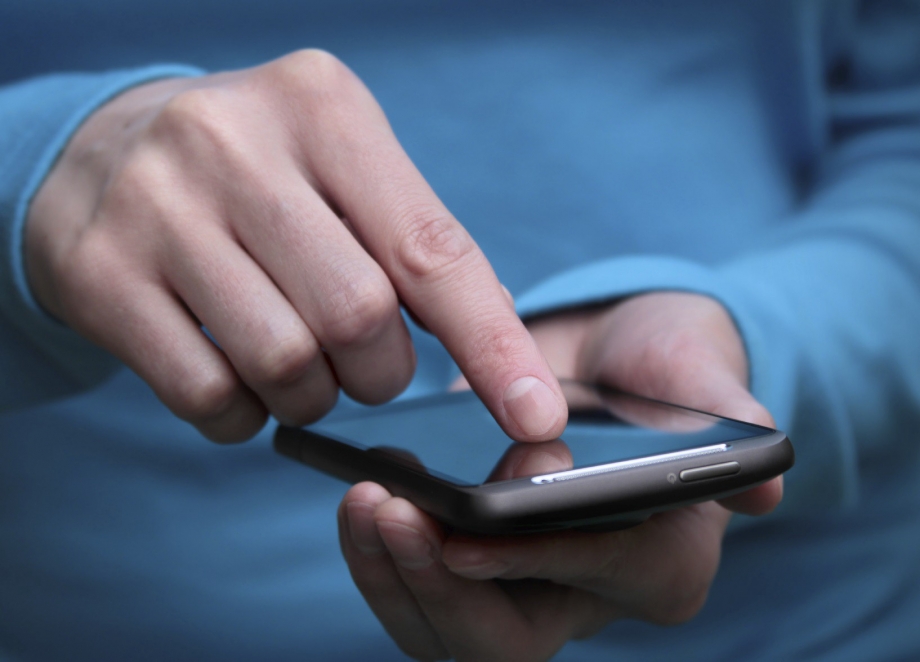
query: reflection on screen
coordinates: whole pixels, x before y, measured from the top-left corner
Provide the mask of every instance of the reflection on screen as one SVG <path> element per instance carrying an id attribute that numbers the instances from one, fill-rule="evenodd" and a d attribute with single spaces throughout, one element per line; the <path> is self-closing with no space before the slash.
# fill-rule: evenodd
<path id="1" fill-rule="evenodd" d="M 504 480 L 561 470 L 591 466 L 722 443 L 764 434 L 765 429 L 613 391 L 603 391 L 573 382 L 562 382 L 570 409 L 569 421 L 559 441 L 517 444 L 504 434 L 485 407 L 472 392 L 450 394 L 397 403 L 328 418 L 309 429 L 371 452 L 383 454 L 397 462 L 460 484 L 474 485 L 493 480 Z"/>

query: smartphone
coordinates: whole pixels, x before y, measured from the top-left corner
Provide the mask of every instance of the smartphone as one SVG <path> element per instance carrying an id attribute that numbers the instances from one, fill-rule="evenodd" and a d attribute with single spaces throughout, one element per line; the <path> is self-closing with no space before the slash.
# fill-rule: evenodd
<path id="1" fill-rule="evenodd" d="M 622 528 L 640 523 L 653 513 L 719 498 L 751 488 L 788 470 L 794 463 L 794 449 L 783 432 L 599 386 L 565 381 L 561 382 L 569 407 L 569 421 L 559 439 L 545 442 L 516 443 L 506 435 L 473 392 L 448 393 L 349 412 L 338 412 L 307 428 L 278 427 L 273 444 L 279 453 L 348 482 L 374 481 L 406 499 L 450 527 L 478 534 L 513 534 L 573 528 L 599 530 Z"/>

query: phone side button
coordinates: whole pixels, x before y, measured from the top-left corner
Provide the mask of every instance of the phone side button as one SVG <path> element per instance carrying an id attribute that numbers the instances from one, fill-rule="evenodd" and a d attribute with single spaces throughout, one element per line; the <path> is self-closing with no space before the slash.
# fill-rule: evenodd
<path id="1" fill-rule="evenodd" d="M 740 466 L 738 462 L 728 462 L 719 464 L 683 470 L 679 475 L 681 481 L 688 482 L 736 474 L 740 471 Z"/>

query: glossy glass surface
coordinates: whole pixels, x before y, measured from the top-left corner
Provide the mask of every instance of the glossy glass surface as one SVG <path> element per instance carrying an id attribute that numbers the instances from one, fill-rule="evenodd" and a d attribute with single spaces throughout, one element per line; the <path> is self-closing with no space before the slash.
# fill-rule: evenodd
<path id="1" fill-rule="evenodd" d="M 393 460 L 458 484 L 475 485 L 490 481 L 526 477 L 723 444 L 769 432 L 766 428 L 727 419 L 614 391 L 606 391 L 567 381 L 563 385 L 570 408 L 569 423 L 560 439 L 541 443 L 516 443 L 504 434 L 488 411 L 472 392 L 464 392 L 402 402 L 327 419 L 309 429 L 373 453 L 384 453 Z"/>

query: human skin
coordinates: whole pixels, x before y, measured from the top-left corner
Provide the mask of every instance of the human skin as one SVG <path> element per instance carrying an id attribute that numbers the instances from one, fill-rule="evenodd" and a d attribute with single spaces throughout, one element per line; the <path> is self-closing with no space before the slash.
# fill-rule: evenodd
<path id="1" fill-rule="evenodd" d="M 392 497 L 382 486 L 364 482 L 349 489 L 338 511 L 341 548 L 354 580 L 377 617 L 404 652 L 420 660 L 447 659 L 506 662 L 549 659 L 567 640 L 587 637 L 617 618 L 636 618 L 666 625 L 690 620 L 702 606 L 718 567 L 722 539 L 732 511 L 755 515 L 771 512 L 782 499 L 782 476 L 744 493 L 652 516 L 647 522 L 631 529 L 607 533 L 569 532 L 510 537 L 479 537 L 449 532 L 406 500 Z M 653 397 L 772 427 L 772 417 L 748 392 L 748 365 L 742 342 L 728 313 L 715 301 L 695 294 L 662 292 L 637 296 L 600 310 L 564 314 L 535 321 L 528 327 L 558 376 L 600 382 Z M 534 458 L 550 465 L 524 468 L 529 472 L 555 469 L 553 457 Z"/>
<path id="2" fill-rule="evenodd" d="M 255 435 L 271 414 L 287 424 L 314 422 L 333 407 L 340 388 L 361 403 L 381 403 L 399 394 L 411 380 L 416 358 L 399 306 L 402 302 L 446 347 L 507 434 L 521 441 L 552 439 L 563 429 L 568 412 L 558 383 L 477 244 L 447 210 L 404 153 L 372 95 L 346 66 L 325 52 L 308 50 L 250 69 L 195 78 L 162 80 L 127 91 L 95 112 L 75 134 L 31 204 L 25 239 L 28 276 L 36 298 L 48 312 L 119 358 L 141 376 L 172 411 L 215 441 L 240 441 Z M 200 330 L 203 324 L 217 342 L 217 346 Z"/>

